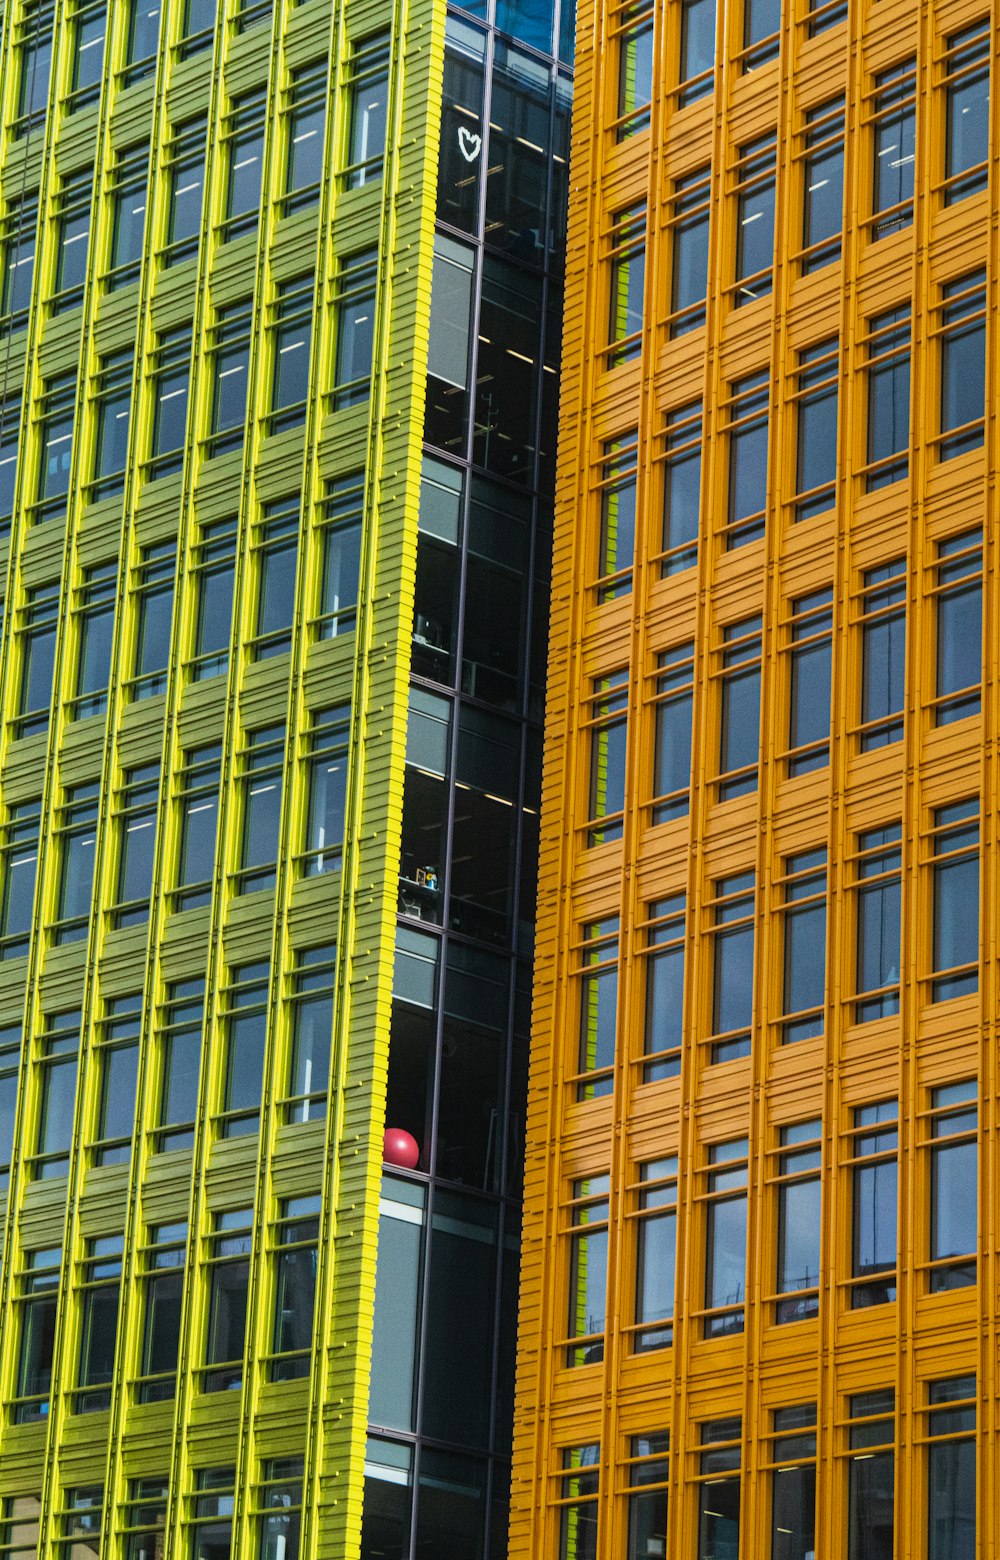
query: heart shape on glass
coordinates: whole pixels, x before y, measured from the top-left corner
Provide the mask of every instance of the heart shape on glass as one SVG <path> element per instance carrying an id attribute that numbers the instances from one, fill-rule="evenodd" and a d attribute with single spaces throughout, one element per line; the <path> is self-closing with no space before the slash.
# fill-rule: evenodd
<path id="1" fill-rule="evenodd" d="M 463 125 L 459 127 L 458 132 L 459 147 L 463 157 L 468 163 L 474 162 L 479 156 L 482 145 L 482 136 L 472 132 Z"/>

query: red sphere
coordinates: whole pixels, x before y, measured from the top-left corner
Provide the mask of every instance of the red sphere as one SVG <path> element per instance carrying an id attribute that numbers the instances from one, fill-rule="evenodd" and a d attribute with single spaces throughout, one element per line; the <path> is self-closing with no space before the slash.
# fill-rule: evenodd
<path id="1" fill-rule="evenodd" d="M 395 1128 L 386 1128 L 384 1136 L 384 1144 L 383 1159 L 386 1164 L 396 1167 L 412 1170 L 418 1166 L 420 1155 L 420 1148 L 415 1138 L 406 1130 Z"/>

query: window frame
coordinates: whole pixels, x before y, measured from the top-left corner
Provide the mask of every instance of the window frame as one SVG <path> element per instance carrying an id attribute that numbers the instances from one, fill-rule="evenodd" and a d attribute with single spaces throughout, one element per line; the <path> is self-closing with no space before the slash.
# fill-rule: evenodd
<path id="1" fill-rule="evenodd" d="M 607 1172 L 580 1176 L 571 1182 L 568 1199 L 561 1206 L 567 1279 L 566 1296 L 567 1334 L 560 1347 L 561 1363 L 564 1368 L 578 1369 L 603 1362 L 608 1321 L 608 1256 L 611 1197 L 611 1178 Z M 595 1271 L 602 1261 L 604 1277 L 603 1302 L 605 1310 L 600 1329 L 580 1331 L 581 1319 L 589 1322 L 594 1319 L 589 1312 L 583 1317 L 580 1308 L 588 1299 L 587 1276 L 592 1266 Z M 597 1247 L 596 1263 L 592 1263 L 591 1242 Z"/>

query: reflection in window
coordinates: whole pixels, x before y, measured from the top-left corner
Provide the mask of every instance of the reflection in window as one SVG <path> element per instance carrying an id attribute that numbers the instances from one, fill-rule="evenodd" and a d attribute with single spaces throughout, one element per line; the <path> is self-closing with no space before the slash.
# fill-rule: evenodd
<path id="1" fill-rule="evenodd" d="M 978 1085 L 975 1079 L 931 1089 L 930 1142 L 930 1166 L 929 1289 L 934 1294 L 975 1284 L 977 1274 L 978 1220 Z"/>
<path id="2" fill-rule="evenodd" d="M 848 1430 L 850 1454 L 848 1465 L 848 1560 L 892 1560 L 894 1549 L 894 1448 L 895 1434 L 893 1389 L 888 1388 L 851 1396 L 848 1400 L 851 1423 Z"/>
<path id="3" fill-rule="evenodd" d="M 13 329 L 26 323 L 31 300 L 34 273 L 39 205 L 37 192 L 32 192 L 9 202 L 0 227 L 0 314 L 8 328 Z"/>
<path id="4" fill-rule="evenodd" d="M 780 1152 L 777 1158 L 777 1244 L 775 1321 L 781 1325 L 815 1317 L 818 1313 L 821 1223 L 821 1120 L 812 1120 L 782 1127 L 780 1131 Z"/>
<path id="5" fill-rule="evenodd" d="M 214 1213 L 211 1235 L 206 1238 L 208 1279 L 209 1285 L 208 1318 L 203 1389 L 208 1392 L 240 1389 L 242 1384 L 247 1310 L 247 1297 L 253 1221 L 253 1208 L 240 1208 Z"/>
<path id="6" fill-rule="evenodd" d="M 5 1195 L 9 1184 L 9 1173 L 14 1145 L 18 1088 L 18 1077 L 23 1036 L 22 1025 L 18 1023 L 0 1025 L 0 1194 Z"/>
<path id="7" fill-rule="evenodd" d="M 424 1239 L 424 1186 L 391 1176 L 383 1177 L 380 1205 L 373 1336 L 370 1422 L 408 1432 L 414 1429 L 415 1377 L 419 1315 L 420 1281 Z M 366 1526 L 369 1516 L 366 1491 Z"/>
<path id="8" fill-rule="evenodd" d="M 700 515 L 702 445 L 702 407 L 700 402 L 672 410 L 667 415 L 663 438 L 663 496 L 662 575 L 666 577 L 683 571 L 696 563 Z"/>
<path id="9" fill-rule="evenodd" d="M 301 514 L 301 499 L 297 493 L 288 497 L 263 504 L 262 520 L 255 526 L 252 544 L 257 583 L 255 634 L 250 646 L 251 659 L 262 660 L 290 649 L 295 608 L 299 534 Z"/>
<path id="10" fill-rule="evenodd" d="M 410 1517 L 412 1498 L 412 1449 L 410 1445 L 369 1436 L 366 1448 L 364 1470 L 365 1476 L 361 1547 L 362 1556 L 384 1556 L 386 1560 L 403 1560 L 409 1549 Z M 373 1412 L 370 1417 L 376 1423 L 392 1423 Z M 376 1349 L 372 1359 L 380 1358 Z"/>
<path id="11" fill-rule="evenodd" d="M 944 66 L 946 76 L 945 203 L 951 204 L 987 187 L 990 79 L 990 34 L 985 19 L 947 39 Z"/>
<path id="12" fill-rule="evenodd" d="M 746 304 L 771 293 L 774 252 L 774 237 L 777 145 L 775 133 L 771 133 L 739 148 L 735 172 L 737 196 L 736 262 L 734 307 Z"/>
<path id="13" fill-rule="evenodd" d="M 793 517 L 799 522 L 828 510 L 834 505 L 837 464 L 839 342 L 831 339 L 798 352 L 799 369 L 796 379 L 796 462 L 795 491 L 798 496 Z"/>
<path id="14" fill-rule="evenodd" d="M 728 444 L 728 501 L 725 525 L 725 546 L 728 551 L 764 536 L 768 469 L 770 382 L 769 369 L 731 382 L 725 409 Z"/>
<path id="15" fill-rule="evenodd" d="M 53 290 L 59 301 L 52 303 L 53 314 L 81 303 L 86 279 L 90 231 L 93 171 L 88 168 L 63 180 L 57 199 L 58 220 L 57 235 L 58 246 Z"/>
<path id="16" fill-rule="evenodd" d="M 469 411 L 470 359 L 469 355 L 473 282 L 475 255 L 471 248 L 439 234 L 435 241 L 431 306 L 431 317 L 425 421 L 425 438 L 427 442 L 459 456 L 464 455 Z"/>
<path id="17" fill-rule="evenodd" d="M 77 1487 L 63 1490 L 61 1500 L 57 1501 L 54 1529 L 55 1537 L 54 1550 L 61 1560 L 73 1560 L 82 1552 L 87 1558 L 100 1553 L 102 1538 L 104 1491 L 101 1486 L 93 1487 Z"/>
<path id="18" fill-rule="evenodd" d="M 742 1333 L 744 1329 L 744 1302 L 746 1291 L 746 1247 L 747 1225 L 748 1143 L 746 1138 L 709 1145 L 705 1181 L 705 1243 L 704 1338 L 710 1338 Z"/>
<path id="19" fill-rule="evenodd" d="M 739 1553 L 741 1501 L 741 1420 L 735 1419 L 704 1422 L 700 1427 L 701 1452 L 698 1458 L 698 1560 L 733 1560 Z"/>
<path id="20" fill-rule="evenodd" d="M 216 455 L 239 447 L 243 444 L 250 373 L 250 346 L 253 327 L 253 300 L 248 298 L 219 309 L 209 335 L 208 367 L 212 392 L 210 426 L 211 436 L 206 453 Z"/>
<path id="21" fill-rule="evenodd" d="M 645 277 L 646 206 L 640 203 L 612 215 L 610 242 L 610 288 L 608 340 L 615 348 L 607 354 L 607 366 L 612 367 L 633 360 L 641 355 Z"/>
<path id="22" fill-rule="evenodd" d="M 872 237 L 876 239 L 899 231 L 912 222 L 915 161 L 916 100 L 916 65 L 911 59 L 876 75 L 873 105 L 873 162 L 872 213 L 876 219 L 872 224 Z"/>
<path id="23" fill-rule="evenodd" d="M 38 1113 L 33 1170 L 35 1178 L 44 1179 L 67 1174 L 74 1138 L 74 1122 L 82 1015 L 78 1009 L 45 1015 L 38 1067 Z"/>
<path id="24" fill-rule="evenodd" d="M 750 1055 L 753 1006 L 755 923 L 755 875 L 752 870 L 714 880 L 711 913 L 713 944 L 712 966 L 713 970 L 711 1018 L 713 1040 L 710 1058 L 713 1064 Z"/>
<path id="25" fill-rule="evenodd" d="M 156 346 L 152 356 L 152 372 L 150 376 L 153 398 L 152 434 L 148 469 L 150 477 L 157 477 L 182 470 L 185 452 L 192 338 L 192 326 L 186 325 L 158 333 Z"/>
<path id="26" fill-rule="evenodd" d="M 477 378 L 473 436 L 473 461 L 496 474 L 524 482 L 532 481 L 535 455 L 535 412 L 538 371 L 542 287 L 540 278 L 488 252 L 484 258 L 479 330 Z"/>
<path id="27" fill-rule="evenodd" d="M 874 1105 L 855 1108 L 853 1113 L 854 1131 L 846 1146 L 852 1159 L 851 1180 L 852 1202 L 852 1286 L 850 1290 L 850 1306 L 855 1309 L 885 1304 L 896 1299 L 898 1148 L 897 1100 L 887 1100 Z"/>
<path id="28" fill-rule="evenodd" d="M 207 120 L 203 117 L 197 117 L 177 126 L 168 140 L 165 160 L 169 171 L 167 228 L 168 253 L 166 263 L 172 264 L 196 254 L 200 238 L 205 172 Z"/>
<path id="29" fill-rule="evenodd" d="M 160 23 L 162 8 L 161 0 L 129 0 L 128 11 L 128 24 L 125 61 L 127 67 L 123 77 L 123 84 L 129 85 L 145 76 L 153 73 L 159 48 Z"/>
<path id="30" fill-rule="evenodd" d="M 792 778 L 828 764 L 831 712 L 832 630 L 833 610 L 832 589 L 826 589 L 790 601 L 790 616 L 787 623 L 788 641 L 789 713 L 787 770 Z"/>
<path id="31" fill-rule="evenodd" d="M 169 1487 L 166 1479 L 156 1478 L 129 1479 L 128 1490 L 128 1502 L 125 1508 L 125 1525 L 128 1531 L 124 1551 L 124 1560 L 153 1560 L 154 1556 L 163 1552 Z"/>
<path id="32" fill-rule="evenodd" d="M 110 274 L 107 284 L 110 292 L 138 279 L 145 235 L 149 149 L 144 143 L 121 148 L 115 157 L 111 173 L 113 197 L 110 249 L 108 260 Z"/>
<path id="33" fill-rule="evenodd" d="M 175 1392 L 188 1231 L 186 1222 L 147 1226 L 146 1240 L 140 1249 L 140 1281 L 144 1297 L 140 1381 L 138 1387 L 138 1401 L 155 1402 L 172 1399 Z M 135 1560 L 146 1560 L 138 1555 Z"/>
<path id="34" fill-rule="evenodd" d="M 928 848 L 932 863 L 932 914 L 931 937 L 932 1001 L 942 1001 L 978 990 L 979 940 L 979 801 L 976 797 L 934 810 Z"/>
<path id="35" fill-rule="evenodd" d="M 249 731 L 241 758 L 242 826 L 237 893 L 274 887 L 279 842 L 284 770 L 285 727 L 270 727 Z"/>
<path id="36" fill-rule="evenodd" d="M 92 481 L 87 496 L 94 501 L 124 490 L 128 459 L 133 380 L 135 371 L 134 350 L 130 349 L 102 356 L 99 361 L 99 370 L 93 396 L 97 420 Z"/>
<path id="37" fill-rule="evenodd" d="M 827 851 L 821 848 L 784 857 L 783 904 L 783 995 L 782 1010 L 785 1016 L 781 1034 L 782 1043 L 787 1044 L 822 1034 L 825 990 Z"/>
<path id="38" fill-rule="evenodd" d="M 485 1448 L 490 1434 L 490 1388 L 496 1339 L 494 1317 L 497 1298 L 498 1209 L 479 1195 L 456 1188 L 436 1189 L 428 1262 L 422 1413 L 422 1433 L 437 1440 Z M 517 1263 L 516 1239 L 508 1247 L 504 1262 Z"/>
<path id="39" fill-rule="evenodd" d="M 0 538 L 9 534 L 9 524 L 14 508 L 18 461 L 20 410 L 20 396 L 11 397 L 0 395 Z"/>
<path id="40" fill-rule="evenodd" d="M 303 1502 L 303 1459 L 298 1457 L 267 1460 L 262 1466 L 262 1482 L 257 1492 L 257 1501 L 263 1513 L 261 1521 L 260 1560 L 299 1560 Z"/>
<path id="41" fill-rule="evenodd" d="M 644 1055 L 648 1058 L 643 1067 L 642 1082 L 651 1082 L 680 1075 L 683 1027 L 686 920 L 686 902 L 684 894 L 677 894 L 649 903 L 647 910 L 645 976 Z"/>
<path id="42" fill-rule="evenodd" d="M 819 105 L 807 111 L 803 136 L 806 155 L 802 163 L 803 215 L 802 245 L 805 252 L 802 262 L 803 273 L 808 273 L 840 257 L 843 220 L 843 173 L 844 169 L 845 103 L 842 97 Z"/>
<path id="43" fill-rule="evenodd" d="M 287 1381 L 308 1377 L 310 1369 L 319 1239 L 321 1196 L 315 1195 L 285 1199 L 279 1205 L 279 1217 L 274 1234 L 276 1247 L 275 1306 L 273 1348 L 275 1357 L 271 1362 L 270 1377 L 271 1381 Z"/>
<path id="44" fill-rule="evenodd" d="M 671 251 L 670 336 L 678 337 L 704 324 L 708 280 L 711 176 L 711 169 L 699 169 L 674 181 L 671 208 Z"/>
<path id="45" fill-rule="evenodd" d="M 89 1238 L 85 1244 L 85 1258 L 79 1268 L 79 1287 L 82 1293 L 82 1308 L 77 1390 L 75 1398 L 77 1412 L 89 1412 L 110 1408 L 112 1395 L 111 1386 L 115 1371 L 116 1340 L 122 1272 L 123 1236 Z"/>
<path id="46" fill-rule="evenodd" d="M 745 72 L 755 69 L 765 62 L 777 58 L 779 51 L 779 33 L 781 21 L 781 0 L 744 0 L 743 15 L 744 28 L 743 37 L 743 52 L 741 58 L 741 69 Z"/>
<path id="47" fill-rule="evenodd" d="M 600 1446 L 591 1444 L 564 1448 L 562 1459 L 563 1472 L 557 1485 L 560 1513 L 560 1537 L 559 1560 L 598 1560 L 598 1499 L 600 1471 Z"/>
<path id="48" fill-rule="evenodd" d="M 599 581 L 608 581 L 598 585 L 597 597 L 599 604 L 630 593 L 634 560 L 637 477 L 638 435 L 634 430 L 604 443 L 601 473 L 599 550 L 597 570 Z"/>
<path id="49" fill-rule="evenodd" d="M 223 1115 L 222 1134 L 225 1138 L 255 1133 L 258 1129 L 263 1085 L 268 1019 L 267 1003 L 269 967 L 266 962 L 233 966 L 221 1000 L 224 1028 L 225 1054 L 222 1108 Z"/>
<path id="50" fill-rule="evenodd" d="M 24 1251 L 23 1265 L 17 1275 L 18 1307 L 20 1314 L 20 1336 L 16 1353 L 17 1367 L 13 1419 L 16 1424 L 32 1423 L 47 1417 L 51 1387 L 62 1255 L 61 1248 L 35 1248 Z"/>
<path id="51" fill-rule="evenodd" d="M 104 72 L 105 39 L 107 30 L 108 10 L 105 0 L 92 0 L 92 4 L 79 4 L 72 22 L 72 53 L 70 74 L 68 111 L 72 112 L 98 99 Z"/>
<path id="52" fill-rule="evenodd" d="M 301 423 L 305 420 L 310 381 L 313 311 L 315 283 L 311 276 L 298 276 L 279 284 L 270 310 L 273 363 L 271 386 L 270 414 L 266 422 L 267 432 L 274 433 Z"/>
<path id="53" fill-rule="evenodd" d="M 646 1162 L 639 1166 L 638 1217 L 636 1224 L 636 1282 L 633 1348 L 638 1353 L 670 1346 L 673 1342 L 673 1320 L 675 1295 L 677 1178 L 678 1163 L 676 1156 Z"/>
<path id="54" fill-rule="evenodd" d="M 620 141 L 649 128 L 654 45 L 654 12 L 646 0 L 632 0 L 623 7 L 618 19 L 618 89 L 616 138 Z"/>
<path id="55" fill-rule="evenodd" d="M 899 1008 L 900 917 L 901 911 L 901 826 L 897 824 L 860 833 L 857 840 L 856 875 L 856 917 L 857 925 L 855 1022 L 859 1023 L 897 1013 Z"/>
<path id="56" fill-rule="evenodd" d="M 860 608 L 862 629 L 861 752 L 868 752 L 900 740 L 903 735 L 903 718 L 905 686 L 906 624 L 906 564 L 904 558 L 863 572 Z"/>
<path id="57" fill-rule="evenodd" d="M 163 692 L 166 685 L 172 625 L 176 560 L 175 542 L 167 542 L 142 549 L 134 589 L 136 601 L 136 639 L 134 651 L 134 675 L 131 681 L 132 698 L 141 699 Z"/>
<path id="58" fill-rule="evenodd" d="M 198 540 L 192 550 L 191 571 L 194 576 L 194 661 L 190 668 L 191 680 L 198 681 L 217 675 L 228 667 L 238 526 L 235 517 L 203 524 L 199 530 Z"/>
<path id="59" fill-rule="evenodd" d="M 655 732 L 653 759 L 653 797 L 652 822 L 656 824 L 688 815 L 691 778 L 692 719 L 694 683 L 694 643 L 690 642 L 662 652 L 657 656 L 656 702 L 654 708 Z"/>
<path id="60" fill-rule="evenodd" d="M 98 1106 L 92 1148 L 94 1164 L 129 1163 L 134 1129 L 139 1056 L 139 1043 L 142 1026 L 142 995 L 136 994 L 106 998 L 104 1014 L 97 1033 L 96 1059 L 99 1081 Z"/>
<path id="61" fill-rule="evenodd" d="M 579 1045 L 576 1068 L 581 1081 L 577 1087 L 577 1098 L 588 1099 L 610 1093 L 613 1087 L 613 1072 L 616 1050 L 618 994 L 619 917 L 608 917 L 603 920 L 583 924 L 582 943 L 579 952 Z"/>
<path id="62" fill-rule="evenodd" d="M 489 132 L 489 154 L 487 173 L 485 241 L 523 264 L 541 265 L 545 252 L 548 173 L 551 159 L 550 98 L 550 73 L 547 66 L 498 39 L 495 48 Z"/>
<path id="63" fill-rule="evenodd" d="M 317 622 L 319 638 L 332 638 L 351 629 L 355 622 L 361 564 L 365 492 L 365 474 L 362 470 L 338 477 L 329 482 L 315 524 L 322 548 Z"/>
<path id="64" fill-rule="evenodd" d="M 26 1494 L 0 1497 L 0 1544 L 9 1560 L 34 1560 L 37 1554 L 40 1534 L 41 1502 L 38 1496 Z"/>
<path id="65" fill-rule="evenodd" d="M 286 1118 L 294 1123 L 322 1119 L 325 1115 L 330 1070 L 336 949 L 332 944 L 300 950 L 292 979 L 290 1050 L 288 1068 L 288 1097 L 285 1102 Z"/>
<path id="66" fill-rule="evenodd" d="M 645 1560 L 651 1556 L 665 1556 L 668 1519 L 669 1456 L 670 1440 L 667 1430 L 651 1434 L 633 1437 L 629 1441 L 630 1456 L 625 1472 L 625 1492 L 628 1500 L 628 1543 L 625 1560 Z"/>
<path id="67" fill-rule="evenodd" d="M 593 680 L 589 735 L 590 754 L 587 814 L 591 824 L 587 834 L 587 845 L 599 845 L 622 837 L 625 800 L 625 768 L 627 741 L 628 689 L 628 673 L 626 669 Z"/>
<path id="68" fill-rule="evenodd" d="M 309 785 L 305 871 L 312 875 L 338 869 L 341 861 L 347 797 L 348 759 L 350 729 L 350 705 L 319 709 L 313 712 L 309 738 Z"/>
<path id="69" fill-rule="evenodd" d="M 267 89 L 260 88 L 234 99 L 224 122 L 224 153 L 226 164 L 225 204 L 223 234 L 228 239 L 256 229 L 263 175 L 267 106 Z"/>
<path id="70" fill-rule="evenodd" d="M 757 617 L 724 625 L 721 658 L 719 780 L 719 800 L 725 800 L 756 791 L 760 733 L 760 697 L 762 630 L 761 619 Z"/>
<path id="71" fill-rule="evenodd" d="M 770 1560 L 808 1560 L 816 1551 L 816 1405 L 811 1403 L 793 1407 L 775 1409 L 773 1417 L 772 1461 L 774 1465 L 771 1477 L 772 1501 Z"/>
<path id="72" fill-rule="evenodd" d="M 68 493 L 72 463 L 75 427 L 75 409 L 77 396 L 76 371 L 70 374 L 60 374 L 45 380 L 39 425 L 40 453 L 36 493 L 39 508 L 34 518 L 39 522 L 62 510 Z"/>
<path id="73" fill-rule="evenodd" d="M 356 404 L 369 398 L 374 342 L 378 260 L 377 251 L 367 250 L 342 258 L 338 272 L 335 334 L 336 354 L 334 381 L 334 406 L 340 408 Z"/>
<path id="74" fill-rule="evenodd" d="M 35 0 L 34 6 L 24 8 L 21 37 L 14 56 L 18 85 L 17 89 L 16 118 L 13 128 L 14 139 L 25 136 L 44 124 L 48 100 L 55 30 L 55 0 Z"/>
<path id="75" fill-rule="evenodd" d="M 157 1152 L 192 1147 L 197 1112 L 205 1002 L 205 987 L 203 979 L 169 983 L 157 1020 L 157 1037 L 160 1055 L 160 1088 L 155 1117 L 155 1148 Z"/>
<path id="76" fill-rule="evenodd" d="M 927 1388 L 928 1486 L 928 1560 L 975 1560 L 977 1552 L 976 1529 L 976 1378 L 974 1374 L 929 1383 Z"/>
<path id="77" fill-rule="evenodd" d="M 171 899 L 175 908 L 182 909 L 210 903 L 216 845 L 222 752 L 220 745 L 188 749 L 182 754 L 182 766 L 175 779 L 180 815 L 180 837 L 177 860 L 176 887 Z"/>
<path id="78" fill-rule="evenodd" d="M 460 231 L 474 235 L 478 234 L 486 127 L 483 120 L 485 32 L 449 15 L 446 26 L 446 46 L 443 89 L 437 215 L 439 220 Z"/>
<path id="79" fill-rule="evenodd" d="M 391 54 L 389 33 L 378 33 L 355 43 L 350 60 L 349 92 L 350 96 L 346 184 L 352 188 L 377 182 L 381 175 L 386 142 Z"/>
<path id="80" fill-rule="evenodd" d="M 59 616 L 59 584 L 57 580 L 26 588 L 24 603 L 16 620 L 20 645 L 20 669 L 16 695 L 14 735 L 19 738 L 47 730 L 52 695 Z"/>
<path id="81" fill-rule="evenodd" d="M 122 785 L 115 799 L 115 824 L 117 843 L 117 868 L 112 923 L 116 928 L 139 924 L 148 920 L 156 849 L 160 771 L 158 763 L 124 771 Z"/>
<path id="82" fill-rule="evenodd" d="M 235 1468 L 201 1468 L 194 1476 L 196 1493 L 191 1502 L 191 1560 L 223 1560 L 232 1552 Z"/>
<path id="83" fill-rule="evenodd" d="M 936 592 L 936 635 L 934 723 L 939 726 L 979 713 L 982 670 L 982 530 L 973 530 L 941 540 L 937 545 Z"/>
<path id="84" fill-rule="evenodd" d="M 716 47 L 716 0 L 681 0 L 680 14 L 679 67 L 678 81 L 680 85 L 679 104 L 684 106 L 711 92 L 713 87 Z"/>
<path id="85" fill-rule="evenodd" d="M 328 73 L 327 61 L 319 60 L 293 70 L 286 98 L 286 137 L 285 194 L 281 208 L 286 214 L 318 201 L 320 183 L 322 179 Z"/>
<path id="86" fill-rule="evenodd" d="M 27 952 L 32 924 L 41 819 L 41 803 L 40 799 L 8 804 L 0 847 L 0 960 L 16 957 Z"/>
<path id="87" fill-rule="evenodd" d="M 986 365 L 985 272 L 979 271 L 948 283 L 942 288 L 941 323 L 940 439 L 939 458 L 945 460 L 981 446 L 984 438 L 985 384 Z"/>

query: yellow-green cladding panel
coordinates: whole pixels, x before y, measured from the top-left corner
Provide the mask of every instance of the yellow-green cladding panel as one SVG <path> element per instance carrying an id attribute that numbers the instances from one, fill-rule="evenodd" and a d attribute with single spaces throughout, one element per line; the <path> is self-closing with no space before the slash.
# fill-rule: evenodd
<path id="1" fill-rule="evenodd" d="M 0 1166 L 7 1201 L 0 1300 L 0 1541 L 56 1555 L 65 1538 L 147 1531 L 178 1557 L 229 1522 L 234 1555 L 301 1529 L 301 1555 L 358 1553 L 395 913 L 444 16 L 435 0 L 74 5 L 15 0 L 5 10 L 0 83 L 0 521 L 4 619 L 0 681 Z"/>

